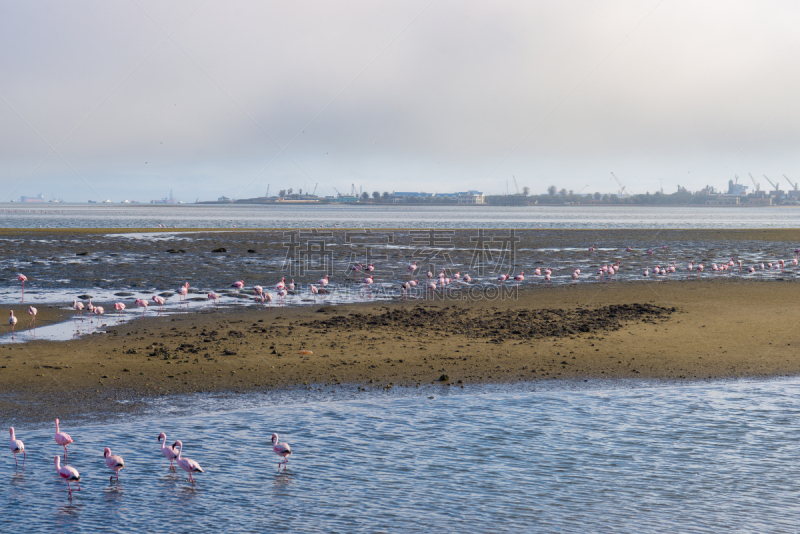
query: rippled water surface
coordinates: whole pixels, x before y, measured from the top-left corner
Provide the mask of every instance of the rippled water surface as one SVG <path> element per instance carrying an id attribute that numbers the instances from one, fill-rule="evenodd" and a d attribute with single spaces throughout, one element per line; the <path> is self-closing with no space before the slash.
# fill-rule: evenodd
<path id="1" fill-rule="evenodd" d="M 751 207 L 611 206 L 543 206 L 516 207 L 378 205 L 353 206 L 333 205 L 306 206 L 302 205 L 131 205 L 27 204 L 7 204 L 0 204 L 0 227 L 15 228 L 151 228 L 161 225 L 182 228 L 230 228 L 234 226 L 253 228 L 312 228 L 337 226 L 341 228 L 637 228 L 800 228 L 800 207 Z"/>
<path id="2" fill-rule="evenodd" d="M 53 440 L 54 428 L 17 430 L 28 451 L 26 470 L 16 469 L 7 448 L 0 463 L 0 508 L 5 532 L 173 531 L 344 532 L 797 532 L 800 519 L 797 456 L 800 379 L 759 382 L 730 382 L 680 386 L 538 390 L 542 386 L 526 385 L 513 391 L 401 397 L 369 397 L 357 400 L 276 404 L 251 402 L 236 409 L 189 417 L 165 407 L 158 420 L 119 421 L 99 426 L 62 425 L 76 442 L 70 446 L 69 463 L 82 473 L 84 489 L 69 502 L 65 485 L 55 474 L 52 457 L 62 450 Z M 171 474 L 155 439 L 160 431 L 184 443 L 186 456 L 198 461 L 205 470 L 191 488 L 184 473 Z M 274 431 L 294 449 L 287 471 L 279 471 L 268 441 Z M 119 483 L 111 482 L 101 454 L 106 445 L 126 459 Z"/>

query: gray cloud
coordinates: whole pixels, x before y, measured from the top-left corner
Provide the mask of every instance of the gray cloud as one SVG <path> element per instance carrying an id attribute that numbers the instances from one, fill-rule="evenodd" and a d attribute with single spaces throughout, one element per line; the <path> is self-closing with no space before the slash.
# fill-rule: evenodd
<path id="1" fill-rule="evenodd" d="M 368 191 L 402 189 L 504 191 L 511 176 L 540 193 L 551 183 L 576 190 L 615 190 L 608 171 L 614 170 L 632 192 L 725 184 L 736 173 L 800 176 L 800 166 L 792 154 L 800 138 L 798 39 L 794 27 L 800 6 L 790 2 L 523 2 L 221 2 L 214 0 L 169 3 L 138 0 L 134 2 L 4 2 L 0 9 L 0 198 L 42 192 L 69 200 L 137 198 L 144 201 L 165 195 L 170 187 L 183 199 L 262 195 L 267 188 L 314 187 L 330 195 L 354 183 Z"/>

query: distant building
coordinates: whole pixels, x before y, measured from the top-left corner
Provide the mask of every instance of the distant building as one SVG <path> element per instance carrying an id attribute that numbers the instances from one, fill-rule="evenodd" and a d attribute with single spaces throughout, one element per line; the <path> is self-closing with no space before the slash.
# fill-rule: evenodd
<path id="1" fill-rule="evenodd" d="M 718 195 L 713 195 L 711 199 L 706 200 L 705 204 L 710 206 L 719 205 L 740 205 L 740 197 L 735 195 L 729 194 L 716 194 Z"/>
<path id="2" fill-rule="evenodd" d="M 395 192 L 391 195 L 394 197 L 395 202 L 406 202 L 410 199 L 418 199 L 424 202 L 453 202 L 461 204 L 485 204 L 485 200 L 484 193 L 474 190 L 464 192 L 448 193 L 440 193 L 432 194 L 424 192 Z"/>
<path id="3" fill-rule="evenodd" d="M 20 198 L 20 202 L 26 203 L 35 202 L 45 202 L 45 198 L 41 192 L 38 196 L 34 197 L 21 196 Z"/>

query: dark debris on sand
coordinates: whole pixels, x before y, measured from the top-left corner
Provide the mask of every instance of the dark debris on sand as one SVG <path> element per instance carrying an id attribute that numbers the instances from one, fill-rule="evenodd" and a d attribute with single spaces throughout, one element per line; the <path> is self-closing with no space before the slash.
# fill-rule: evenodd
<path id="1" fill-rule="evenodd" d="M 624 324 L 634 322 L 659 323 L 667 320 L 677 309 L 637 303 L 633 304 L 612 305 L 589 309 L 513 309 L 477 314 L 465 308 L 449 307 L 438 309 L 413 308 L 409 310 L 397 309 L 380 314 L 367 314 L 355 313 L 348 316 L 338 316 L 310 322 L 303 325 L 323 329 L 368 329 L 377 327 L 408 330 L 433 329 L 440 333 L 478 338 L 492 338 L 518 340 L 571 336 L 576 334 L 619 330 Z"/>

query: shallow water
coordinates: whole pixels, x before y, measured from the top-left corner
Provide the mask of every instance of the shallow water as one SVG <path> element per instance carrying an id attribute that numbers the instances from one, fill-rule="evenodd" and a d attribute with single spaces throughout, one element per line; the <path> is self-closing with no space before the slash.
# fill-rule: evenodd
<path id="1" fill-rule="evenodd" d="M 147 205 L 25 204 L 0 203 L 0 228 L 151 228 L 159 226 L 183 228 L 332 228 L 472 228 L 543 228 L 548 229 L 571 228 L 609 229 L 630 228 L 646 229 L 661 228 L 800 228 L 800 207 L 754 207 L 742 208 L 691 206 L 539 206 L 517 207 L 463 206 L 366 205 L 361 206 L 329 205 L 310 206 L 306 205 Z"/>
<path id="2" fill-rule="evenodd" d="M 797 501 L 797 421 L 800 410 L 800 379 L 787 380 L 722 382 L 679 386 L 612 388 L 594 385 L 584 390 L 543 389 L 533 383 L 508 391 L 427 396 L 373 397 L 344 401 L 274 403 L 250 399 L 238 408 L 215 411 L 213 402 L 204 405 L 202 416 L 186 416 L 165 406 L 157 418 L 82 427 L 62 422 L 75 441 L 70 447 L 69 462 L 82 473 L 84 490 L 68 501 L 65 484 L 55 476 L 52 460 L 62 449 L 52 440 L 53 428 L 17 430 L 28 451 L 26 470 L 16 469 L 7 449 L 0 464 L 0 511 L 6 532 L 86 532 L 99 530 L 150 531 L 424 532 L 524 531 L 549 532 L 794 532 L 800 519 Z M 185 454 L 204 466 L 193 489 L 183 473 L 170 474 L 155 440 L 159 431 L 184 442 Z M 288 469 L 279 471 L 268 441 L 274 431 L 294 450 Z M 119 483 L 111 482 L 101 454 L 106 445 L 126 459 Z"/>

